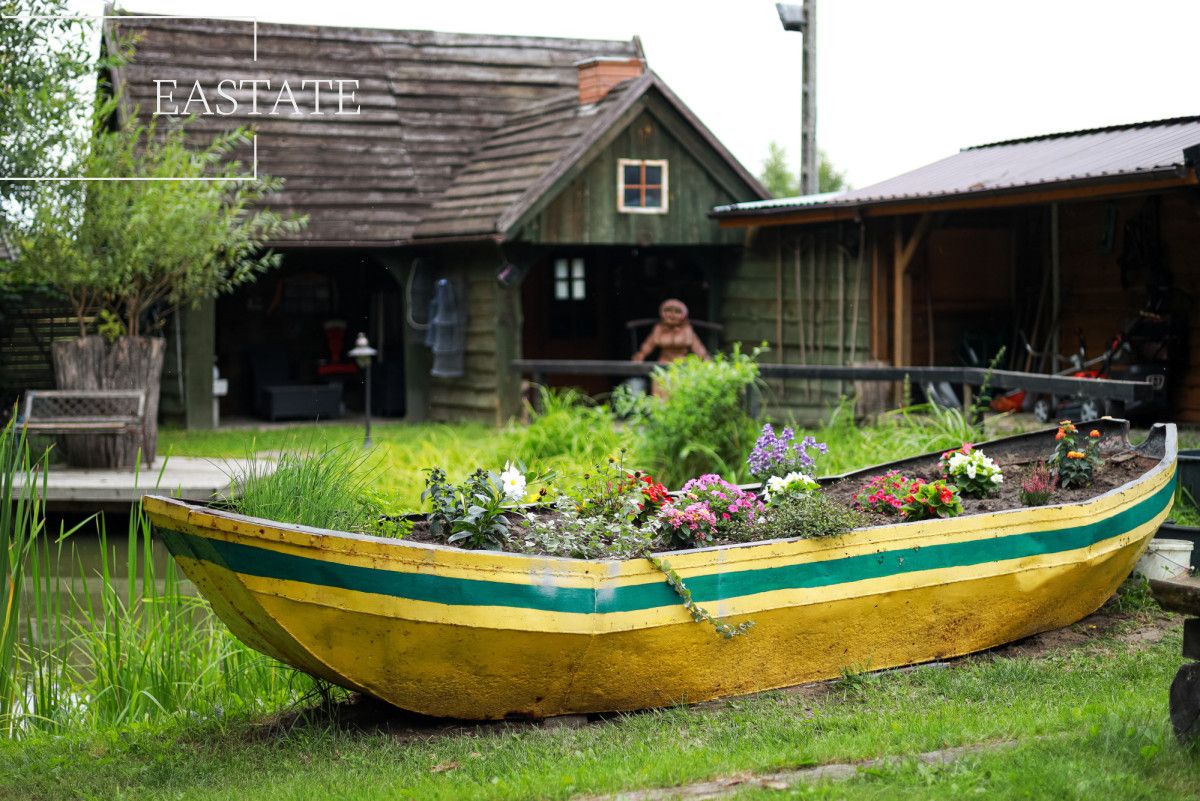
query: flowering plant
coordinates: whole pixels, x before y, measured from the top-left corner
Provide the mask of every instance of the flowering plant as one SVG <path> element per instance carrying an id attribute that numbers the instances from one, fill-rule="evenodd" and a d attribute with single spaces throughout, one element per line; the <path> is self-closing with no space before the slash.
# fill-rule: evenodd
<path id="1" fill-rule="evenodd" d="M 983 497 L 996 491 L 1004 479 L 1000 467 L 980 450 L 976 449 L 969 443 L 964 443 L 961 448 L 944 452 L 939 463 L 944 477 L 954 483 L 962 494 L 977 497 Z"/>
<path id="2" fill-rule="evenodd" d="M 898 470 L 891 470 L 884 474 L 872 477 L 867 484 L 853 496 L 852 506 L 861 510 L 889 514 L 899 514 L 905 499 L 911 492 L 915 484 L 922 483 L 919 479 L 915 481 L 900 474 Z"/>
<path id="3" fill-rule="evenodd" d="M 455 486 L 448 481 L 445 472 L 439 468 L 430 468 L 421 500 L 430 502 L 431 510 L 427 518 L 432 535 L 446 539 L 446 543 L 468 548 L 503 548 L 508 538 L 509 526 L 505 506 L 519 503 L 524 500 L 529 483 L 548 480 L 551 474 L 528 478 L 523 464 L 506 462 L 503 472 L 497 473 L 478 469 L 459 485 Z M 545 498 L 547 490 L 543 486 L 538 495 L 539 499 Z"/>
<path id="4" fill-rule="evenodd" d="M 1028 478 L 1022 482 L 1019 495 L 1021 503 L 1025 506 L 1038 506 L 1047 505 L 1057 486 L 1057 480 L 1044 462 L 1040 462 L 1035 465 Z"/>
<path id="5" fill-rule="evenodd" d="M 793 472 L 799 472 L 811 475 L 815 467 L 815 458 L 810 451 L 822 454 L 829 452 L 826 443 L 818 443 L 812 436 L 806 436 L 797 443 L 793 429 L 785 427 L 778 437 L 770 423 L 764 425 L 761 433 L 747 460 L 751 474 L 761 481 L 773 476 L 783 476 Z"/>
<path id="6" fill-rule="evenodd" d="M 803 495 L 818 490 L 819 486 L 818 482 L 809 475 L 799 472 L 791 472 L 783 476 L 772 476 L 766 480 L 762 498 L 769 504 L 778 504 L 788 497 Z"/>
<path id="7" fill-rule="evenodd" d="M 901 508 L 902 515 L 908 520 L 919 520 L 935 518 L 947 518 L 962 514 L 963 509 L 957 488 L 948 484 L 943 480 L 926 483 L 918 479 L 914 483 Z"/>
<path id="8" fill-rule="evenodd" d="M 1100 430 L 1094 429 L 1089 432 L 1085 444 L 1077 444 L 1076 437 L 1079 431 L 1069 419 L 1059 422 L 1059 428 L 1055 435 L 1056 443 L 1055 451 L 1050 460 L 1050 465 L 1059 484 L 1063 488 L 1088 486 L 1092 481 L 1095 468 L 1104 462 L 1099 453 Z"/>
<path id="9" fill-rule="evenodd" d="M 677 540 L 694 545 L 702 545 L 721 530 L 738 526 L 753 526 L 760 520 L 764 505 L 753 492 L 746 491 L 714 474 L 707 474 L 686 482 L 678 497 L 661 506 L 659 514 Z"/>

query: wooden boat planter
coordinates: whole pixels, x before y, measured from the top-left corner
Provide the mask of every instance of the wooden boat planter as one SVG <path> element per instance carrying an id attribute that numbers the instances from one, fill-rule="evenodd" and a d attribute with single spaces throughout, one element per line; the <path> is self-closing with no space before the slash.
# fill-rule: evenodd
<path id="1" fill-rule="evenodd" d="M 1157 425 L 1136 452 L 1158 463 L 1134 480 L 1084 502 L 875 526 L 827 539 L 783 539 L 665 554 L 701 606 L 732 623 L 755 621 L 748 635 L 726 640 L 691 618 L 661 572 L 644 559 L 597 561 L 479 551 L 331 531 L 256 519 L 162 497 L 146 497 L 144 505 L 174 557 L 232 631 L 250 646 L 313 675 L 423 714 L 468 719 L 494 719 L 639 709 L 741 694 L 834 677 L 846 667 L 880 669 L 966 654 L 1074 623 L 1099 607 L 1118 587 L 1172 506 L 1178 445 L 1174 425 Z M 996 440 L 982 445 L 1000 463 L 1053 450 L 1053 431 Z M 1086 425 L 1102 429 L 1106 454 L 1128 448 L 1128 423 L 1107 420 Z M 823 480 L 855 479 L 935 461 L 933 454 Z"/>

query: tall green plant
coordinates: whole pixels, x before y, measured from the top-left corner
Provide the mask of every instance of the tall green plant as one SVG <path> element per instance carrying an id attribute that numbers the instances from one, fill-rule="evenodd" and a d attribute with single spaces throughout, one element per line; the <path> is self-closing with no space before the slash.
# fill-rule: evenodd
<path id="1" fill-rule="evenodd" d="M 0 434 L 0 556 L 0 679 L 0 731 L 11 733 L 15 719 L 14 714 L 23 704 L 25 688 L 18 665 L 23 587 L 31 555 L 35 552 L 44 524 L 42 504 L 45 493 L 44 455 L 38 459 L 33 459 L 23 430 L 10 421 Z M 39 477 L 42 483 L 39 491 Z"/>
<path id="2" fill-rule="evenodd" d="M 693 355 L 656 369 L 652 377 L 664 390 L 665 398 L 646 398 L 635 419 L 637 460 L 667 486 L 677 488 L 690 478 L 707 473 L 718 473 L 733 480 L 745 478 L 745 459 L 756 438 L 757 426 L 746 410 L 746 393 L 758 378 L 756 354 L 744 354 L 736 345 L 730 354 L 716 354 L 711 360 L 703 360 Z"/>
<path id="3" fill-rule="evenodd" d="M 528 464 L 543 463 L 550 459 L 565 457 L 584 462 L 601 462 L 626 445 L 624 434 L 616 429 L 612 415 L 607 406 L 598 404 L 582 393 L 572 388 L 559 389 L 546 387 L 538 387 L 539 400 L 537 410 L 530 409 L 531 423 L 511 429 L 514 456 Z"/>

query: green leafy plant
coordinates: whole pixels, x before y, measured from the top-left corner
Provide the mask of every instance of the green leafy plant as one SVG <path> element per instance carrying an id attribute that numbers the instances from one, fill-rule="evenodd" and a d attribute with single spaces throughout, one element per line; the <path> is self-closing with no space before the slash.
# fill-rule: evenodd
<path id="1" fill-rule="evenodd" d="M 668 487 L 678 487 L 690 477 L 707 473 L 719 473 L 735 481 L 745 473 L 744 459 L 756 437 L 756 427 L 745 408 L 745 394 L 758 378 L 757 351 L 745 355 L 736 345 L 730 354 L 716 354 L 712 359 L 704 360 L 693 355 L 657 368 L 652 376 L 663 388 L 666 398 L 647 398 L 640 407 L 641 413 L 631 421 L 636 433 L 636 453 L 640 464 L 654 473 Z"/>
<path id="2" fill-rule="evenodd" d="M 1038 462 L 1032 469 L 1030 474 L 1021 484 L 1019 498 L 1022 505 L 1030 507 L 1047 505 L 1052 497 L 1057 486 L 1057 480 L 1045 462 Z"/>
<path id="3" fill-rule="evenodd" d="M 809 492 L 800 494 L 786 495 L 771 502 L 761 520 L 753 527 L 736 527 L 726 534 L 731 540 L 745 541 L 782 538 L 799 538 L 808 539 L 841 536 L 864 524 L 864 518 L 861 513 L 835 501 L 820 492 Z"/>
<path id="4" fill-rule="evenodd" d="M 537 391 L 539 400 L 536 409 L 529 408 L 530 421 L 528 425 L 514 425 L 508 431 L 514 454 L 527 463 L 544 463 L 548 460 L 565 457 L 587 462 L 599 462 L 625 447 L 629 437 L 615 427 L 612 412 L 573 388 L 560 389 L 538 386 Z"/>
<path id="5" fill-rule="evenodd" d="M 430 504 L 431 510 L 427 518 L 431 533 L 450 544 L 472 549 L 490 548 L 499 550 L 505 547 L 510 534 L 509 507 L 524 500 L 529 483 L 548 480 L 549 476 L 536 476 L 530 479 L 523 464 L 508 462 L 500 473 L 477 469 L 460 484 L 456 486 L 448 482 L 445 472 L 439 468 L 430 468 L 422 499 Z M 539 494 L 539 498 L 544 498 L 545 488 Z"/>
<path id="6" fill-rule="evenodd" d="M 946 451 L 940 456 L 939 465 L 944 477 L 955 485 L 962 494 L 973 497 L 984 497 L 995 493 L 1004 479 L 1000 468 L 992 459 L 968 442 L 957 449 Z"/>
<path id="7" fill-rule="evenodd" d="M 1057 446 L 1050 460 L 1050 465 L 1060 487 L 1064 488 L 1089 486 L 1092 482 L 1095 469 L 1103 463 L 1099 451 L 1100 431 L 1096 429 L 1089 431 L 1084 445 L 1077 444 L 1078 428 L 1069 420 L 1060 421 L 1055 437 Z"/>
<path id="8" fill-rule="evenodd" d="M 953 517 L 962 514 L 963 509 L 957 488 L 942 480 L 927 483 L 917 479 L 904 501 L 900 511 L 906 520 L 918 520 Z"/>

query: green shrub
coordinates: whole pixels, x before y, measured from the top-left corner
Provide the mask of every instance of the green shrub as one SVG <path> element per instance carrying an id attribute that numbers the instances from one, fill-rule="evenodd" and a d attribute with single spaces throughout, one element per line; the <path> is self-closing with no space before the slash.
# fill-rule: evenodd
<path id="1" fill-rule="evenodd" d="M 758 428 L 745 409 L 745 394 L 758 377 L 755 355 L 744 355 L 736 345 L 730 354 L 716 354 L 711 360 L 703 360 L 693 355 L 656 369 L 653 376 L 665 392 L 666 398 L 647 397 L 638 405 L 633 421 L 636 432 L 636 452 L 638 463 L 652 471 L 667 487 L 677 487 L 693 476 L 716 473 L 733 480 L 745 478 L 745 459 L 758 434 Z"/>
<path id="2" fill-rule="evenodd" d="M 908 521 L 954 517 L 963 513 L 963 508 L 957 487 L 948 484 L 943 479 L 928 483 L 923 483 L 912 488 L 901 509 L 902 516 Z"/>
<path id="3" fill-rule="evenodd" d="M 730 538 L 739 541 L 755 541 L 780 538 L 819 538 L 843 535 L 865 523 L 862 514 L 835 501 L 818 491 L 809 493 L 787 495 L 772 501 L 762 519 L 754 526 L 742 526 L 729 533 Z"/>
<path id="4" fill-rule="evenodd" d="M 615 428 L 612 414 L 606 406 L 598 404 L 587 396 L 571 388 L 561 389 L 538 387 L 539 407 L 538 411 L 530 410 L 531 422 L 523 426 L 517 425 L 508 430 L 514 456 L 527 464 L 541 464 L 556 458 L 567 458 L 582 462 L 600 462 L 625 446 L 625 436 Z"/>

